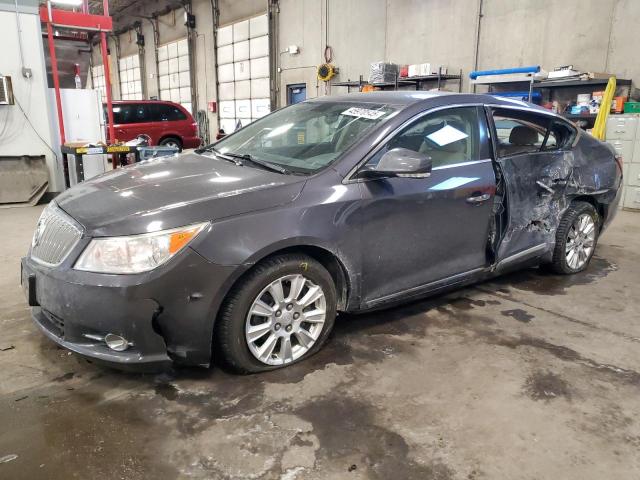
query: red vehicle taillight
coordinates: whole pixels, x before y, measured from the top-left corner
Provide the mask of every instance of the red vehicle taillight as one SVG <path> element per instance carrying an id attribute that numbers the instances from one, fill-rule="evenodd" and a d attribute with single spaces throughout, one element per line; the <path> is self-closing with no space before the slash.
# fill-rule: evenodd
<path id="1" fill-rule="evenodd" d="M 195 136 L 198 136 L 198 126 L 197 122 L 193 122 L 192 125 L 191 124 Z"/>

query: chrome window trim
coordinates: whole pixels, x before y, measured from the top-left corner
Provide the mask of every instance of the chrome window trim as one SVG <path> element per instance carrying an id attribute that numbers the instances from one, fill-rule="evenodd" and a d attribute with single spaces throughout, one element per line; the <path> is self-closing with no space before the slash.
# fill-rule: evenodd
<path id="1" fill-rule="evenodd" d="M 57 267 L 63 263 L 77 246 L 84 236 L 84 228 L 74 219 L 63 210 L 54 201 L 53 200 L 47 208 L 51 208 L 53 212 L 61 217 L 72 227 L 78 232 L 78 236 L 75 241 L 71 244 L 66 253 L 57 263 L 51 263 L 41 259 L 33 255 L 33 247 L 30 245 L 29 252 L 29 258 L 34 261 L 34 262 L 46 267 L 51 268 Z M 38 221 L 39 224 L 40 219 Z"/>
<path id="2" fill-rule="evenodd" d="M 389 141 L 402 130 L 407 126 L 425 116 L 438 111 L 455 108 L 468 107 L 483 107 L 487 104 L 476 102 L 472 103 L 466 103 L 452 104 L 435 107 L 418 113 L 405 121 L 400 125 L 390 132 L 375 145 L 346 175 L 342 182 L 344 184 L 356 183 L 369 180 L 370 179 L 352 178 L 359 168 L 369 160 Z M 481 163 L 488 160 L 482 159 L 437 167 L 434 167 L 433 170 L 460 166 L 466 164 Z"/>
<path id="3" fill-rule="evenodd" d="M 492 162 L 492 161 L 491 157 L 487 159 L 483 159 L 464 162 L 455 163 L 455 164 L 444 165 L 436 167 L 433 167 L 432 170 L 440 170 L 459 167 L 490 162 Z"/>

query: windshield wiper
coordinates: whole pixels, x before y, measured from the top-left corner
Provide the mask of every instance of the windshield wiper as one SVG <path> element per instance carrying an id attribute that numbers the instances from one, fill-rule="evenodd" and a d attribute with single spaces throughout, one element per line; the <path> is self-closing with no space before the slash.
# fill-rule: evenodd
<path id="1" fill-rule="evenodd" d="M 211 152 L 215 154 L 216 158 L 220 158 L 227 161 L 231 162 L 239 166 L 243 166 L 243 163 L 237 158 L 235 158 L 235 155 L 225 154 L 216 149 L 213 145 L 210 145 L 193 151 L 198 154 L 206 152 Z"/>
<path id="2" fill-rule="evenodd" d="M 285 168 L 278 165 L 255 158 L 248 154 L 239 154 L 226 152 L 221 155 L 225 155 L 241 160 L 246 160 L 250 162 L 261 166 L 267 169 L 286 175 L 291 174 L 291 172 Z"/>

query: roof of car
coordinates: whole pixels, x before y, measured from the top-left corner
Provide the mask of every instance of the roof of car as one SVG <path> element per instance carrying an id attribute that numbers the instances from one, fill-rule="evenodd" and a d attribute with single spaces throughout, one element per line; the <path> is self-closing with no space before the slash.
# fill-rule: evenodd
<path id="1" fill-rule="evenodd" d="M 346 94 L 322 96 L 307 100 L 311 102 L 346 102 L 396 105 L 404 108 L 417 103 L 436 103 L 441 106 L 449 103 L 458 105 L 463 104 L 483 104 L 508 107 L 514 107 L 533 110 L 542 113 L 553 115 L 551 111 L 540 106 L 517 99 L 488 94 L 461 93 L 441 91 L 427 91 L 404 90 L 400 91 L 382 91 L 350 93 Z"/>
<path id="2" fill-rule="evenodd" d="M 363 103 L 393 104 L 395 105 L 407 105 L 431 98 L 451 94 L 450 92 L 434 91 L 406 91 L 379 91 L 360 93 L 351 93 L 339 95 L 334 95 L 318 97 L 309 100 L 313 101 L 354 102 Z"/>
<path id="3" fill-rule="evenodd" d="M 177 103 L 165 100 L 112 100 L 112 104 L 124 104 L 137 103 L 148 104 L 152 103 L 157 104 L 157 103 L 174 105 L 181 105 Z M 106 101 L 103 101 L 103 104 L 106 104 Z"/>

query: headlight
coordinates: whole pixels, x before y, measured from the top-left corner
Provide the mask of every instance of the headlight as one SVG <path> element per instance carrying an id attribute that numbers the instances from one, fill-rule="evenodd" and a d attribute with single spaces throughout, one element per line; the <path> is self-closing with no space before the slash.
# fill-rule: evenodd
<path id="1" fill-rule="evenodd" d="M 138 235 L 98 238 L 92 239 L 75 264 L 74 269 L 101 273 L 122 274 L 131 274 L 149 271 L 163 264 L 185 247 L 209 224 L 202 223 L 173 229 Z"/>

